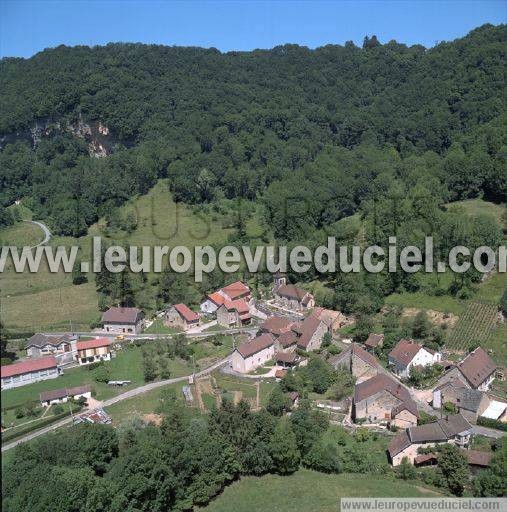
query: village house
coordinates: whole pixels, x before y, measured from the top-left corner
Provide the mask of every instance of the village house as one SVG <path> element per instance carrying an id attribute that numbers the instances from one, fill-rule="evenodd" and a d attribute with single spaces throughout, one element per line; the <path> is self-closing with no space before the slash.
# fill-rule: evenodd
<path id="1" fill-rule="evenodd" d="M 226 302 L 232 302 L 238 300 L 242 300 L 248 303 L 251 298 L 251 292 L 248 286 L 240 281 L 236 281 L 211 294 L 207 295 L 206 299 L 201 303 L 200 308 L 203 313 L 208 314 L 216 314 L 218 309 Z"/>
<path id="2" fill-rule="evenodd" d="M 451 383 L 457 387 L 464 387 L 484 391 L 488 391 L 494 379 L 497 367 L 484 349 L 478 347 L 469 354 L 460 362 L 451 366 L 449 370 L 441 377 L 437 383 L 437 387 L 446 385 L 447 383 Z"/>
<path id="3" fill-rule="evenodd" d="M 330 332 L 333 332 L 339 329 L 352 323 L 352 319 L 347 317 L 342 313 L 338 311 L 331 310 L 320 307 L 316 307 L 312 312 L 312 316 L 313 316 L 324 322 L 328 327 Z"/>
<path id="4" fill-rule="evenodd" d="M 27 352 L 27 356 L 34 358 L 38 358 L 50 354 L 54 355 L 59 354 L 63 354 L 75 350 L 75 346 L 77 338 L 78 337 L 70 334 L 59 336 L 48 335 L 37 333 L 28 339 L 25 345 L 25 348 Z"/>
<path id="5" fill-rule="evenodd" d="M 82 397 L 87 398 L 91 398 L 91 387 L 87 385 L 71 388 L 65 388 L 43 392 L 39 394 L 41 405 L 45 407 L 55 404 L 67 402 L 70 399 L 77 400 Z"/>
<path id="6" fill-rule="evenodd" d="M 274 339 L 272 335 L 268 334 L 263 334 L 255 338 L 240 345 L 233 353 L 231 357 L 231 364 L 234 371 L 241 373 L 248 373 L 272 359 L 275 353 L 274 346 Z"/>
<path id="7" fill-rule="evenodd" d="M 277 286 L 273 289 L 273 295 L 277 304 L 285 308 L 297 311 L 306 310 L 315 306 L 315 301 L 312 294 L 291 284 L 284 284 Z"/>
<path id="8" fill-rule="evenodd" d="M 316 350 L 320 348 L 324 334 L 328 332 L 328 326 L 323 322 L 317 318 L 310 316 L 300 322 L 297 323 L 292 326 L 292 331 L 296 333 L 297 339 L 297 348 L 308 352 Z"/>
<path id="9" fill-rule="evenodd" d="M 123 307 L 112 307 L 102 314 L 103 329 L 108 332 L 117 333 L 125 333 L 137 334 L 141 332 L 144 325 L 144 313 L 137 308 Z"/>
<path id="10" fill-rule="evenodd" d="M 224 296 L 219 294 L 218 292 L 214 292 L 214 293 L 207 295 L 205 300 L 200 304 L 200 309 L 202 313 L 211 315 L 216 313 L 219 307 L 223 305 L 226 300 Z"/>
<path id="11" fill-rule="evenodd" d="M 218 324 L 224 327 L 240 327 L 247 325 L 251 322 L 251 317 L 248 304 L 244 300 L 240 299 L 239 300 L 229 301 L 225 301 L 223 305 L 217 310 L 217 320 Z"/>
<path id="12" fill-rule="evenodd" d="M 488 391 L 495 377 L 495 372 L 497 367 L 485 350 L 481 347 L 477 347 L 464 359 L 458 363 L 457 368 L 461 374 L 466 380 L 469 386 L 474 389 L 478 389 L 482 391 Z"/>
<path id="13" fill-rule="evenodd" d="M 352 416 L 355 421 L 360 420 L 365 420 L 370 423 L 384 424 L 390 426 L 392 425 L 404 428 L 417 425 L 417 420 L 419 416 L 416 404 L 411 397 L 409 392 L 405 387 L 395 380 L 384 374 L 378 374 L 378 375 L 360 383 L 355 386 L 353 401 Z"/>
<path id="14" fill-rule="evenodd" d="M 76 359 L 80 365 L 84 365 L 101 361 L 109 361 L 111 358 L 111 352 L 110 348 L 111 342 L 109 338 L 97 338 L 90 340 L 77 342 L 77 350 Z"/>
<path id="15" fill-rule="evenodd" d="M 52 379 L 58 377 L 60 373 L 57 364 L 57 359 L 53 356 L 47 356 L 42 358 L 22 361 L 8 365 L 2 365 L 0 370 L 1 378 L 1 389 L 8 389 L 25 385 L 42 380 Z"/>
<path id="16" fill-rule="evenodd" d="M 384 338 L 384 334 L 378 334 L 370 333 L 368 337 L 364 343 L 366 350 L 371 353 L 374 353 L 376 348 L 378 347 L 382 347 L 383 346 Z"/>
<path id="17" fill-rule="evenodd" d="M 199 326 L 200 316 L 185 305 L 185 304 L 180 303 L 175 305 L 174 305 L 166 311 L 164 324 L 169 327 L 174 327 L 179 328 L 185 331 L 193 327 Z"/>
<path id="18" fill-rule="evenodd" d="M 448 382 L 440 386 L 437 386 L 433 391 L 432 407 L 436 409 L 441 409 L 447 403 L 453 404 L 464 417 L 470 422 L 475 422 L 478 416 L 481 416 L 488 408 L 491 401 L 486 393 L 482 391 L 461 386 L 456 386 L 454 382 Z"/>
<path id="19" fill-rule="evenodd" d="M 446 443 L 454 444 L 461 448 L 468 447 L 472 433 L 472 428 L 469 422 L 460 414 L 454 414 L 437 420 L 436 422 L 407 428 L 402 432 L 394 437 L 389 444 L 387 450 L 390 463 L 394 466 L 398 466 L 405 457 L 413 464 L 418 454 L 419 448 L 430 448 L 436 445 Z"/>
<path id="20" fill-rule="evenodd" d="M 290 399 L 292 408 L 294 409 L 298 407 L 299 403 L 300 396 L 298 392 L 294 391 L 290 392 L 288 392 L 287 391 L 286 396 Z"/>
<path id="21" fill-rule="evenodd" d="M 406 378 L 410 377 L 410 371 L 412 367 L 424 367 L 438 363 L 441 359 L 441 354 L 424 347 L 423 345 L 412 340 L 401 339 L 388 355 L 388 361 L 394 373 L 401 377 Z"/>
<path id="22" fill-rule="evenodd" d="M 331 358 L 330 362 L 335 369 L 342 367 L 346 368 L 356 379 L 356 383 L 360 383 L 371 378 L 384 371 L 380 364 L 374 356 L 357 344 L 353 343 L 350 347 L 338 355 Z"/>

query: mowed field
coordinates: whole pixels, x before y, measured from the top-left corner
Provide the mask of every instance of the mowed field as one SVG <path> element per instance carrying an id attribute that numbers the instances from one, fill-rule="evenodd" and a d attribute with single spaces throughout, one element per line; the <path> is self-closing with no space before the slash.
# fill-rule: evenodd
<path id="1" fill-rule="evenodd" d="M 37 273 L 26 272 L 19 274 L 14 271 L 12 264 L 8 264 L 6 269 L 0 276 L 0 317 L 8 329 L 16 331 L 33 331 L 71 329 L 88 329 L 90 323 L 99 319 L 100 315 L 93 276 L 89 274 L 89 282 L 79 286 L 72 285 L 71 276 L 61 272 L 52 274 L 44 264 Z M 122 243 L 141 246 L 167 245 L 171 247 L 178 245 L 193 247 L 197 245 L 224 243 L 231 230 L 222 229 L 220 220 L 194 213 L 189 207 L 174 202 L 168 189 L 166 181 L 162 180 L 146 195 L 135 199 L 120 209 L 123 214 L 133 210 L 137 219 L 137 228 L 130 236 L 121 231 L 110 235 L 109 240 Z M 101 236 L 107 240 L 102 231 L 103 221 L 91 226 L 87 236 L 76 239 L 68 237 L 53 237 L 50 243 L 51 247 L 79 245 L 83 259 L 87 259 L 91 253 L 92 236 Z M 36 243 L 43 237 L 41 230 L 35 226 L 25 223 L 20 223 L 15 227 L 0 231 L 0 240 L 8 236 L 12 245 L 33 245 L 26 231 L 33 228 L 38 236 Z M 252 231 L 257 227 L 252 222 Z"/>
<path id="2" fill-rule="evenodd" d="M 338 512 L 341 497 L 434 497 L 440 494 L 417 484 L 394 479 L 393 477 L 358 474 L 326 474 L 303 469 L 290 476 L 267 475 L 260 477 L 245 477 L 225 489 L 223 493 L 206 507 L 199 509 L 203 512 L 264 512 L 268 511 L 287 512 Z"/>

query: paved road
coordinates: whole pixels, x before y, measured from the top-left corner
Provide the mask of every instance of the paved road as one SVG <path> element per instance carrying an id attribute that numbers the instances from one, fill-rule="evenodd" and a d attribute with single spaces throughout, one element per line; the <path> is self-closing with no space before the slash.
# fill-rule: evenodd
<path id="1" fill-rule="evenodd" d="M 170 339 L 180 334 L 185 334 L 185 336 L 190 338 L 199 337 L 209 337 L 218 334 L 236 334 L 247 333 L 253 335 L 257 333 L 259 327 L 253 326 L 251 327 L 245 328 L 225 329 L 206 332 L 167 334 L 148 334 L 144 333 L 138 334 L 128 334 L 118 333 L 74 331 L 74 335 L 82 336 L 97 337 L 97 336 L 114 338 L 119 334 L 123 335 L 125 340 L 144 339 L 150 340 L 151 339 Z M 50 336 L 57 336 L 69 334 L 69 330 L 65 332 L 53 332 L 41 333 Z"/>
<path id="2" fill-rule="evenodd" d="M 186 376 L 154 382 L 135 388 L 103 401 L 100 405 L 104 408 L 119 402 L 133 397 L 151 390 L 171 384 L 188 381 L 189 375 Z M 30 440 L 56 429 L 69 424 L 73 421 L 71 416 L 63 419 L 48 426 L 32 432 L 24 436 L 9 443 L 3 444 L 0 451 L 4 452 L 22 443 Z M 225 364 L 229 361 L 229 355 L 227 357 L 200 371 L 194 375 L 198 377 L 204 375 Z"/>
<path id="3" fill-rule="evenodd" d="M 478 425 L 474 425 L 472 428 L 473 433 L 478 435 L 482 435 L 486 437 L 497 439 L 498 439 L 506 435 L 506 433 L 502 431 L 482 426 Z"/>
<path id="4" fill-rule="evenodd" d="M 36 225 L 42 229 L 44 233 L 44 240 L 38 244 L 30 248 L 32 249 L 37 247 L 43 245 L 47 244 L 51 238 L 51 233 L 46 225 L 39 221 L 27 220 L 23 221 L 26 222 L 31 223 Z"/>

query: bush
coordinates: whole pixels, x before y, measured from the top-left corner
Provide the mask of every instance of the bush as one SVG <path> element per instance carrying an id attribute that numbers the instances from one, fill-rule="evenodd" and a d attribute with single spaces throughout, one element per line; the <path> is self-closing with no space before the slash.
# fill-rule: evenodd
<path id="1" fill-rule="evenodd" d="M 52 411 L 53 415 L 59 415 L 63 413 L 64 412 L 64 408 L 62 405 L 58 404 L 53 406 Z"/>
<path id="2" fill-rule="evenodd" d="M 101 365 L 94 370 L 93 375 L 94 379 L 98 382 L 102 382 L 107 383 L 110 379 L 110 372 L 108 367 L 104 365 Z"/>
<path id="3" fill-rule="evenodd" d="M 25 413 L 24 409 L 20 407 L 19 407 L 15 410 L 14 414 L 17 419 L 20 419 L 24 417 Z"/>

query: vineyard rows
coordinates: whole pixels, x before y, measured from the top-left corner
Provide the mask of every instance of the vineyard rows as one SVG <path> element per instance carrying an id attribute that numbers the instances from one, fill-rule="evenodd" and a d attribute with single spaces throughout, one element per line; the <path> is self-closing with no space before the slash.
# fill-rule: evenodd
<path id="1" fill-rule="evenodd" d="M 497 306 L 490 304 L 478 302 L 470 302 L 465 310 L 450 333 L 446 345 L 447 348 L 455 350 L 465 350 L 472 346 L 485 342 L 491 334 L 496 322 L 497 314 Z"/>

